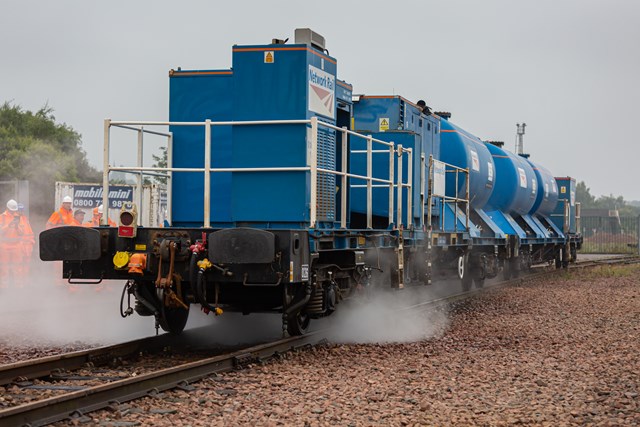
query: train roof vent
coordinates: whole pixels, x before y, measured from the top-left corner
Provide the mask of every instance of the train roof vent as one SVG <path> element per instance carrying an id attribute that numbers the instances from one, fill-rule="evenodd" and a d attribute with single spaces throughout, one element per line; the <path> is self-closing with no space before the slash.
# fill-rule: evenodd
<path id="1" fill-rule="evenodd" d="M 502 141 L 493 141 L 487 140 L 489 141 L 483 141 L 487 144 L 490 144 L 501 148 L 502 147 L 503 147 L 505 143 Z"/>
<path id="2" fill-rule="evenodd" d="M 449 112 L 437 112 L 433 113 L 440 117 L 445 119 L 448 120 L 450 119 L 452 114 Z"/>
<path id="3" fill-rule="evenodd" d="M 325 51 L 325 39 L 324 37 L 308 28 L 300 28 L 295 30 L 294 36 L 296 44 L 305 44 L 310 45 L 315 48 L 321 51 Z"/>

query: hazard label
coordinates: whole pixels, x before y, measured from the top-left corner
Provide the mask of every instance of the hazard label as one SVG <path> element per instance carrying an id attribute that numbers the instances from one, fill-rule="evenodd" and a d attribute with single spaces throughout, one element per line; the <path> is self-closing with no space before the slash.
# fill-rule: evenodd
<path id="1" fill-rule="evenodd" d="M 389 130 L 389 118 L 380 118 L 379 121 L 379 131 L 385 131 Z"/>
<path id="2" fill-rule="evenodd" d="M 274 51 L 265 51 L 264 54 L 264 63 L 274 63 Z"/>

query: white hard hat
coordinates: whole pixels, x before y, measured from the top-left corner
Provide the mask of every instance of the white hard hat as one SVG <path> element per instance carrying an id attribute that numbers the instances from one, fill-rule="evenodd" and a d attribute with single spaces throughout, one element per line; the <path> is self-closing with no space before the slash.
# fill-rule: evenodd
<path id="1" fill-rule="evenodd" d="M 65 196 L 63 199 L 63 203 L 72 203 L 73 199 L 69 196 Z"/>
<path id="2" fill-rule="evenodd" d="M 6 207 L 7 205 L 8 210 L 13 211 L 17 211 L 18 209 L 18 203 L 14 200 L 12 199 L 8 201 Z"/>
<path id="3" fill-rule="evenodd" d="M 98 212 L 99 214 L 103 214 L 103 206 L 101 203 L 98 207 Z"/>

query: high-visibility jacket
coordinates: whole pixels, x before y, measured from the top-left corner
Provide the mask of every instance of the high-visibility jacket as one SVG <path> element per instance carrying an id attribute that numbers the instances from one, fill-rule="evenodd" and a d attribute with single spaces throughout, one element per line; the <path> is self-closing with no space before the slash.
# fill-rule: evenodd
<path id="1" fill-rule="evenodd" d="M 82 225 L 89 227 L 97 227 L 101 225 L 100 223 L 102 214 L 97 214 L 99 215 L 94 215 L 91 221 L 85 223 Z M 108 225 L 111 227 L 117 227 L 117 224 L 109 218 L 108 221 Z"/>
<path id="2" fill-rule="evenodd" d="M 26 216 L 22 215 L 15 215 L 10 210 L 6 210 L 3 214 L 0 215 L 0 243 L 12 244 L 17 243 L 34 245 L 35 241 L 32 229 Z"/>
<path id="3" fill-rule="evenodd" d="M 57 211 L 53 212 L 49 218 L 46 225 L 46 229 L 62 226 L 69 225 L 73 225 L 74 221 L 72 210 L 66 210 L 63 206 Z"/>

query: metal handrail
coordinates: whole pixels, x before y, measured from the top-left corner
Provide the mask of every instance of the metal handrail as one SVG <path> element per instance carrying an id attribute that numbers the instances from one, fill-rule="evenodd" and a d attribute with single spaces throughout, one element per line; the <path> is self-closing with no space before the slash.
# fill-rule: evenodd
<path id="1" fill-rule="evenodd" d="M 347 178 L 366 180 L 367 194 L 367 227 L 372 229 L 372 194 L 373 182 L 381 182 L 389 187 L 389 224 L 393 222 L 392 214 L 394 206 L 393 189 L 397 190 L 398 207 L 397 227 L 402 226 L 402 188 L 408 188 L 407 211 L 407 226 L 412 224 L 411 204 L 412 200 L 412 151 L 399 145 L 396 151 L 394 143 L 381 140 L 320 121 L 315 117 L 308 120 L 228 121 L 213 122 L 209 118 L 203 122 L 139 121 L 116 121 L 109 119 L 104 120 L 103 183 L 103 205 L 108 206 L 109 173 L 114 170 L 138 175 L 138 186 L 141 187 L 143 175 L 158 175 L 157 172 L 165 172 L 168 179 L 168 217 L 171 222 L 171 181 L 173 172 L 189 172 L 204 173 L 204 227 L 210 227 L 210 185 L 211 173 L 230 172 L 260 172 L 311 171 L 310 190 L 311 203 L 310 210 L 310 226 L 315 227 L 317 219 L 317 187 L 318 173 L 333 174 L 342 178 L 342 187 L 347 189 Z M 222 126 L 280 125 L 280 124 L 303 124 L 311 126 L 310 148 L 306 166 L 300 167 L 230 168 L 211 168 L 211 126 Z M 205 126 L 205 139 L 204 168 L 142 167 L 142 150 L 144 133 L 168 137 L 167 158 L 168 165 L 172 164 L 172 153 L 173 133 L 149 130 L 144 126 Z M 137 166 L 118 167 L 109 165 L 110 139 L 110 127 L 138 131 L 138 157 Z M 342 134 L 341 142 L 342 160 L 341 170 L 332 170 L 318 167 L 317 158 L 318 130 L 319 126 L 333 129 Z M 358 175 L 347 172 L 347 135 L 363 138 L 367 141 L 367 150 L 362 151 L 367 154 L 367 175 Z M 373 178 L 372 154 L 380 152 L 389 154 L 390 160 L 389 179 Z M 402 160 L 399 161 L 399 172 L 397 176 L 397 183 L 394 184 L 394 156 L 398 155 L 401 159 L 404 152 L 408 154 L 408 173 L 407 182 L 402 182 Z M 340 216 L 342 228 L 346 228 L 346 191 L 343 190 Z M 386 145 L 390 150 L 372 150 L 373 143 Z M 108 209 L 105 210 L 102 220 L 103 225 L 108 224 Z"/>
<path id="2" fill-rule="evenodd" d="M 447 196 L 445 187 L 445 195 L 433 196 L 433 185 L 434 161 L 433 156 L 429 156 L 429 162 L 428 197 L 427 207 L 428 211 L 427 215 L 428 219 L 427 228 L 431 231 L 433 199 L 437 197 L 438 199 L 442 200 L 442 205 L 440 211 L 440 224 L 441 230 L 445 230 L 445 205 L 449 203 L 453 203 L 455 207 L 454 212 L 454 231 L 457 231 L 458 213 L 458 203 L 465 203 L 465 228 L 469 231 L 470 199 L 469 201 L 470 189 L 469 168 L 461 168 L 445 162 L 439 162 L 445 166 L 445 173 L 456 173 L 455 188 L 455 196 Z M 466 193 L 465 198 L 460 197 L 458 190 L 459 184 L 459 174 L 466 174 Z"/>

